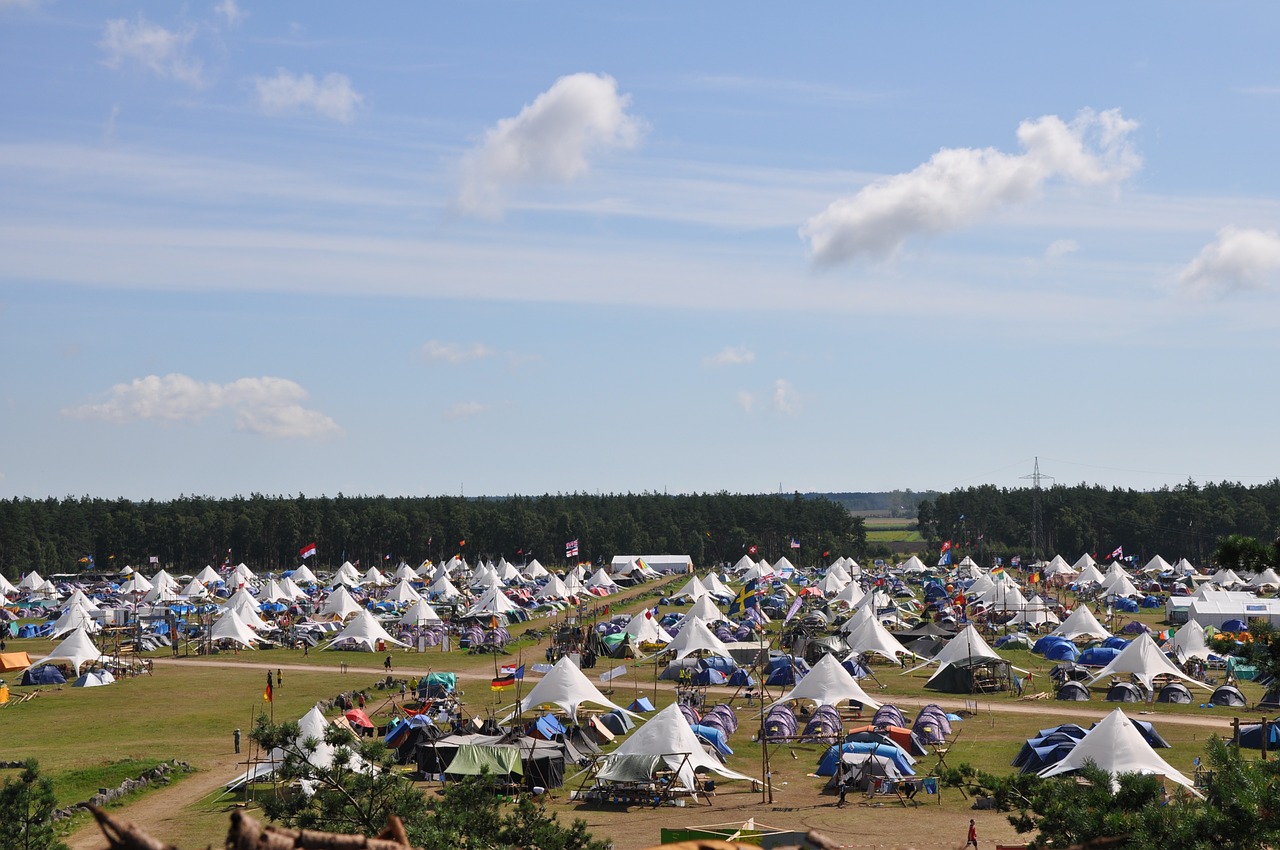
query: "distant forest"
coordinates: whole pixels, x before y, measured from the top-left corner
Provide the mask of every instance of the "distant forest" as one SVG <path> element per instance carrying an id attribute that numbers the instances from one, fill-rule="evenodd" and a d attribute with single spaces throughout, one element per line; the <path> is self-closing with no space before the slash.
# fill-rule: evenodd
<path id="1" fill-rule="evenodd" d="M 555 495 L 476 498 L 291 497 L 254 495 L 229 499 L 186 497 L 166 502 L 82 498 L 0 500 L 0 571 L 11 578 L 35 568 L 43 574 L 149 566 L 152 558 L 170 571 L 189 572 L 228 560 L 268 570 L 296 567 L 302 546 L 317 544 L 316 565 L 333 567 L 347 560 L 363 565 L 438 560 L 461 554 L 469 559 L 505 557 L 516 563 L 536 557 L 549 566 L 566 563 L 565 543 L 578 540 L 580 560 L 601 563 L 618 554 L 688 554 L 699 567 L 736 561 L 745 553 L 773 561 L 784 554 L 804 566 L 842 555 L 860 559 L 891 556 L 889 549 L 868 544 L 863 520 L 849 512 L 917 514 L 925 561 L 935 559 L 943 541 L 950 540 L 957 556 L 971 555 L 987 566 L 997 557 L 1062 555 L 1072 561 L 1087 552 L 1103 561 L 1118 548 L 1144 562 L 1157 554 L 1206 566 L 1224 538 L 1237 534 L 1271 543 L 1280 531 L 1280 478 L 1261 485 L 1188 483 L 1151 492 L 1084 485 L 1010 489 L 984 486 L 933 494 L 912 492 L 767 495 L 701 494 Z"/>
<path id="2" fill-rule="evenodd" d="M 718 495 L 551 495 L 501 498 L 273 497 L 258 495 L 228 499 L 188 497 L 166 502 L 79 498 L 0 501 L 0 571 L 11 578 L 34 569 L 44 574 L 113 570 L 128 565 L 154 572 L 153 563 L 176 573 L 191 573 L 209 564 L 244 562 L 254 569 L 279 570 L 297 567 L 301 548 L 315 542 L 318 551 L 311 565 L 334 567 L 347 560 L 367 566 L 446 559 L 458 553 L 469 559 L 505 557 L 516 564 L 535 557 L 547 565 L 566 563 L 566 543 L 577 540 L 581 561 L 604 562 L 619 554 L 688 554 L 698 566 L 737 561 L 745 553 L 772 561 L 783 555 L 811 564 L 827 553 L 862 558 L 867 546 L 863 521 L 832 500 L 798 495 Z"/>
<path id="3" fill-rule="evenodd" d="M 960 555 L 971 554 L 984 565 L 1001 556 L 1051 556 L 1058 553 L 1071 562 L 1086 552 L 1103 561 L 1119 548 L 1143 564 L 1158 554 L 1172 563 L 1183 556 L 1197 566 L 1207 566 L 1223 539 L 1237 534 L 1271 544 L 1280 530 L 1280 478 L 1249 488 L 1239 483 L 1199 484 L 1193 482 L 1153 491 L 1110 489 L 1090 485 L 1056 486 L 1038 491 L 981 486 L 953 491 L 922 502 L 918 508 L 919 528 L 935 556 L 946 539 Z M 1041 519 L 1037 541 L 1034 518 L 1037 500 Z"/>

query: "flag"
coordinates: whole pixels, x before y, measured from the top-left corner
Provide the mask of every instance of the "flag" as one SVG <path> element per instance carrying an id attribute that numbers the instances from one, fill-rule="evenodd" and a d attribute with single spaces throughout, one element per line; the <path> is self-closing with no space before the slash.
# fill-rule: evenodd
<path id="1" fill-rule="evenodd" d="M 524 677 L 525 667 L 522 663 L 521 665 L 503 665 L 500 669 L 499 674 L 499 678 L 505 678 L 509 677 L 515 680 L 522 680 Z"/>
<path id="2" fill-rule="evenodd" d="M 1031 574 L 1029 578 L 1029 583 L 1036 584 L 1040 582 L 1041 578 L 1041 573 L 1038 571 Z"/>
<path id="3" fill-rule="evenodd" d="M 952 540 L 946 540 L 941 544 L 940 557 L 950 551 L 952 547 Z"/>
<path id="4" fill-rule="evenodd" d="M 650 569 L 648 564 L 641 558 L 638 557 L 636 560 L 637 567 L 643 571 L 647 571 Z"/>
<path id="5" fill-rule="evenodd" d="M 568 541 L 565 545 L 566 554 L 565 555 L 566 558 L 574 558 L 579 556 L 579 540 L 575 538 L 574 540 Z"/>
<path id="6" fill-rule="evenodd" d="M 790 549 L 796 550 L 800 548 L 800 542 L 794 537 L 790 537 Z"/>
<path id="7" fill-rule="evenodd" d="M 995 566 L 990 572 L 990 576 L 1000 576 L 1005 574 L 1005 569 L 1001 566 Z"/>
<path id="8" fill-rule="evenodd" d="M 1109 558 L 1112 560 L 1115 560 L 1123 558 L 1123 546 L 1119 546 L 1110 554 Z"/>
<path id="9" fill-rule="evenodd" d="M 1013 556 L 1010 560 L 1011 565 L 1015 567 L 1020 567 L 1021 563 L 1021 559 L 1020 556 Z"/>
<path id="10" fill-rule="evenodd" d="M 388 561 L 392 558 L 390 554 L 384 554 L 384 561 Z"/>
<path id="11" fill-rule="evenodd" d="M 830 556 L 830 550 L 826 550 L 822 553 L 822 557 L 826 558 Z"/>
<path id="12" fill-rule="evenodd" d="M 303 546 L 299 551 L 299 557 L 304 560 L 305 560 L 317 554 L 317 544 L 313 542 Z"/>
<path id="13" fill-rule="evenodd" d="M 460 548 L 466 546 L 466 541 L 464 537 L 464 539 L 459 540 L 458 545 Z"/>
<path id="14" fill-rule="evenodd" d="M 758 546 L 754 544 L 748 547 L 748 553 L 752 555 L 758 554 Z"/>
<path id="15" fill-rule="evenodd" d="M 803 595 L 798 593 L 795 599 L 789 608 L 784 619 L 784 625 L 796 614 L 801 606 L 803 599 Z"/>
<path id="16" fill-rule="evenodd" d="M 273 689 L 272 684 L 268 683 L 264 692 L 263 697 L 264 701 L 273 702 Z"/>
<path id="17" fill-rule="evenodd" d="M 516 679 L 514 675 L 498 676 L 491 680 L 491 690 L 495 691 L 499 691 L 515 686 Z"/>
<path id="18" fill-rule="evenodd" d="M 158 556 L 149 556 L 149 564 L 158 564 L 159 560 Z"/>
<path id="19" fill-rule="evenodd" d="M 757 603 L 756 593 L 757 589 L 757 579 L 751 579 L 745 583 L 731 603 L 726 614 L 730 616 L 742 614 L 746 609 L 756 607 Z"/>

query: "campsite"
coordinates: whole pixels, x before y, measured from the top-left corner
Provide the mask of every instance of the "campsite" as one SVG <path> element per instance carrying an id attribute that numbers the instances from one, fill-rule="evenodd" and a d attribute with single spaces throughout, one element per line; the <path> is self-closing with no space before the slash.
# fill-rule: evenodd
<path id="1" fill-rule="evenodd" d="M 67 806 L 118 780 L 104 777 L 178 759 L 194 770 L 123 801 L 119 813 L 178 846 L 196 846 L 225 829 L 226 811 L 280 791 L 264 776 L 249 784 L 233 780 L 265 762 L 248 743 L 257 716 L 315 724 L 353 722 L 404 751 L 402 767 L 430 797 L 443 783 L 484 769 L 515 794 L 536 794 L 565 821 L 579 818 L 621 850 L 657 845 L 665 829 L 755 824 L 785 832 L 815 828 L 849 845 L 951 842 L 969 816 L 979 819 L 984 837 L 1015 845 L 1023 841 L 999 812 L 976 810 L 963 790 L 928 781 L 941 764 L 1009 774 L 1019 759 L 1045 770 L 1070 770 L 1072 752 L 1138 752 L 1136 764 L 1194 792 L 1197 762 L 1209 735 L 1231 736 L 1233 718 L 1254 719 L 1264 689 L 1247 678 L 1234 679 L 1244 705 L 1209 704 L 1227 672 L 1195 627 L 1181 630 L 1176 666 L 1149 635 L 1168 631 L 1163 605 L 1120 614 L 1119 601 L 1064 581 L 1042 595 L 1004 570 L 982 570 L 975 564 L 864 569 L 844 560 L 818 570 L 752 562 L 720 570 L 643 575 L 651 557 L 622 564 L 633 579 L 619 583 L 605 570 L 575 570 L 494 580 L 514 565 L 423 564 L 413 579 L 338 570 L 311 583 L 315 602 L 285 630 L 269 596 L 297 578 L 214 571 L 223 594 L 209 593 L 198 636 L 165 642 L 137 639 L 142 620 L 88 634 L 77 589 L 66 586 L 30 617 L 45 581 L 8 595 L 18 631 L 33 624 L 47 636 L 10 637 L 5 655 L 62 659 L 68 674 L 115 669 L 115 681 L 92 688 L 65 683 L 20 685 L 9 671 L 10 701 L 3 712 L 11 759 L 37 757 Z M 1090 700 L 1056 699 L 1064 655 L 1117 641 L 1112 632 L 1135 634 L 1095 667 L 1073 666 L 1061 684 L 1074 683 Z M 82 814 L 70 820 L 73 847 L 101 846 Z M 410 594 L 433 588 L 446 619 L 430 617 Z M 1156 699 L 1167 679 L 1185 682 L 1191 702 Z M 936 595 L 937 573 L 946 573 L 967 599 Z M 837 806 L 836 771 L 853 780 L 846 806 Z M 1118 683 L 1133 686 L 1137 702 L 1105 701 Z M 1131 742 L 1151 723 L 1161 747 Z M 1207 663 L 1202 681 L 1182 669 L 1203 655 Z M 236 613 L 249 602 L 261 624 L 256 630 Z M 1095 722 L 1111 744 L 1082 743 Z M 1067 599 L 1073 614 L 1058 618 L 1058 599 Z M 147 623 L 174 627 L 177 620 L 152 616 Z M 469 601 L 445 605 L 451 588 Z M 140 577 L 122 577 L 142 597 Z"/>

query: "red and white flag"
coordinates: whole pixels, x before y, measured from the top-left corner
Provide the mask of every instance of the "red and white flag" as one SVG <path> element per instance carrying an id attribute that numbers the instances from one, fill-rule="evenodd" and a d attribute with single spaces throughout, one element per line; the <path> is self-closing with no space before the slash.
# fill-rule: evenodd
<path id="1" fill-rule="evenodd" d="M 316 555 L 317 551 L 317 546 L 315 542 L 304 545 L 300 550 L 299 553 L 300 558 L 304 560 Z"/>

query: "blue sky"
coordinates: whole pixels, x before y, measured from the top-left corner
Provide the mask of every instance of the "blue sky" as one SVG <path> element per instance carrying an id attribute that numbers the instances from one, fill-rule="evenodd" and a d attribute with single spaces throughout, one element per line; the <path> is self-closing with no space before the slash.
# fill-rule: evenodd
<path id="1" fill-rule="evenodd" d="M 1054 480 L 1151 489 L 1192 479 L 1257 483 L 1277 476 L 1277 284 L 1280 280 L 1280 172 L 1273 167 L 1280 109 L 1279 8 L 1267 3 L 914 4 L 568 3 L 361 4 L 0 1 L 0 363 L 0 497 L 84 495 L 166 499 L 181 494 L 442 494 L 941 489 L 985 483 L 1020 487 L 1035 458 Z"/>

